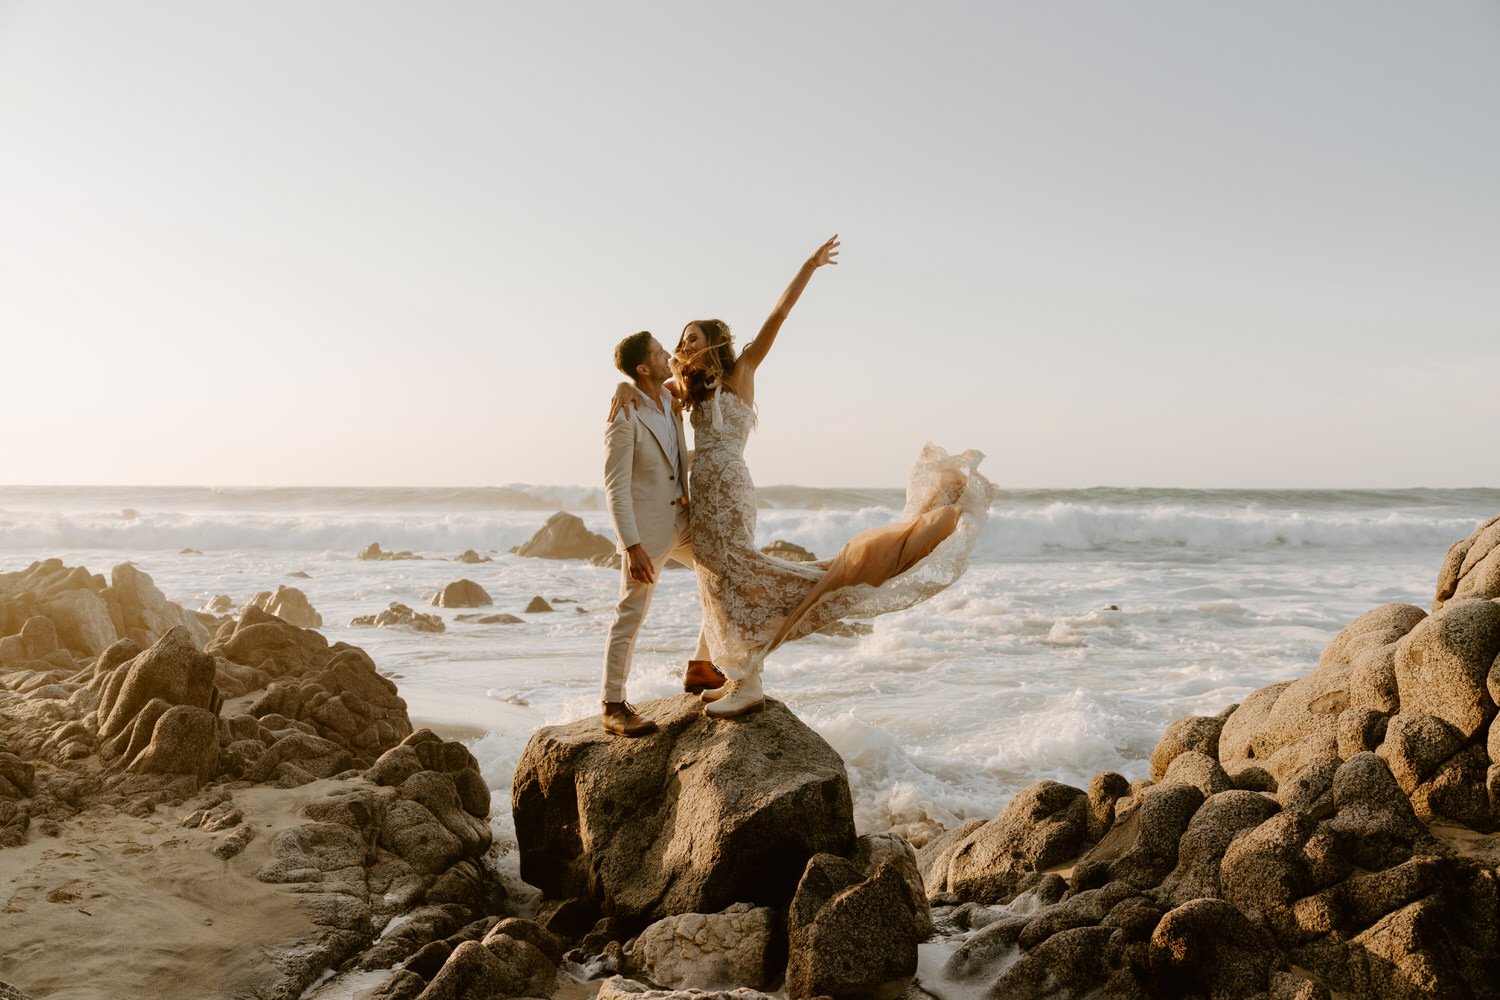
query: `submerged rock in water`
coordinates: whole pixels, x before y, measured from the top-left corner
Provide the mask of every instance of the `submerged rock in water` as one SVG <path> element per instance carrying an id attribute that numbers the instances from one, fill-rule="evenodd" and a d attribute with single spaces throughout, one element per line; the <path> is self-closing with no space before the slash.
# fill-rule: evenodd
<path id="1" fill-rule="evenodd" d="M 407 560 L 419 560 L 424 558 L 408 550 L 393 552 L 384 551 L 378 542 L 373 542 L 357 555 L 358 559 L 366 561 Z"/>
<path id="2" fill-rule="evenodd" d="M 487 614 L 475 613 L 463 613 L 455 616 L 455 621 L 474 624 L 521 624 L 524 620 L 518 616 L 506 613 Z"/>
<path id="3" fill-rule="evenodd" d="M 531 738 L 518 764 L 511 792 L 523 878 L 551 897 L 588 896 L 609 915 L 655 918 L 683 913 L 714 913 L 736 902 L 779 907 L 789 902 L 808 859 L 818 853 L 847 853 L 854 841 L 852 805 L 843 761 L 829 745 L 777 701 L 768 700 L 766 711 L 743 721 L 717 722 L 705 719 L 698 699 L 683 696 L 646 703 L 640 710 L 660 725 L 658 733 L 630 740 L 604 732 L 596 718 L 540 729 Z M 608 828 L 607 838 L 587 835 Z"/>
<path id="4" fill-rule="evenodd" d="M 493 605 L 493 600 L 481 585 L 468 579 L 462 579 L 446 585 L 431 601 L 432 606 L 467 608 Z"/>
<path id="5" fill-rule="evenodd" d="M 760 549 L 764 554 L 789 561 L 800 562 L 812 562 L 817 561 L 816 555 L 810 551 L 800 546 L 785 540 L 775 540 Z"/>
<path id="6" fill-rule="evenodd" d="M 357 616 L 349 622 L 351 626 L 390 627 L 407 627 L 419 632 L 440 633 L 446 631 L 446 624 L 440 616 L 416 612 L 412 608 L 398 602 L 393 602 L 383 611 L 374 615 Z"/>
<path id="7" fill-rule="evenodd" d="M 566 512 L 558 512 L 550 517 L 533 537 L 510 551 L 521 556 L 551 559 L 575 559 L 592 560 L 598 558 L 607 558 L 617 550 L 611 539 L 589 531 L 580 517 Z"/>

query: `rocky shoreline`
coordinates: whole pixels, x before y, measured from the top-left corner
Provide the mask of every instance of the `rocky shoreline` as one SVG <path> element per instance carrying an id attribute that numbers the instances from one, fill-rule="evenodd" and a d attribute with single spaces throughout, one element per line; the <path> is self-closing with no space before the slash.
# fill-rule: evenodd
<path id="1" fill-rule="evenodd" d="M 1179 719 L 1160 738 L 1147 781 L 1102 772 L 1083 789 L 1044 780 L 1023 790 L 993 819 L 969 821 L 916 846 L 891 832 L 856 837 L 844 762 L 779 702 L 749 722 L 708 724 L 687 695 L 651 704 L 660 732 L 634 742 L 607 738 L 592 719 L 535 732 L 517 768 L 511 795 L 522 877 L 542 891 L 541 904 L 513 897 L 493 865 L 490 792 L 465 746 L 412 726 L 397 690 L 363 651 L 276 616 L 275 593 L 231 619 L 183 610 L 127 563 L 105 578 L 51 559 L 0 579 L 0 979 L 29 997 L 152 996 L 297 997 L 332 974 L 364 973 L 354 996 L 381 1000 L 576 995 L 578 980 L 608 999 L 714 995 L 859 998 L 990 997 L 1492 997 L 1500 990 L 1500 517 L 1449 549 L 1431 609 L 1383 604 L 1345 626 L 1304 678 L 1263 688 L 1217 715 Z"/>

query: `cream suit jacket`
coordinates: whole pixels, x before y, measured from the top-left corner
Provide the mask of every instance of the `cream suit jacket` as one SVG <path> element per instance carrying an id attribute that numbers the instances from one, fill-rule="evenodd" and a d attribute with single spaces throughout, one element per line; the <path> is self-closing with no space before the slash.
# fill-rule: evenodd
<path id="1" fill-rule="evenodd" d="M 655 431 L 628 405 L 606 427 L 605 487 L 607 503 L 620 552 L 635 544 L 642 544 L 648 554 L 662 555 L 671 547 L 678 515 L 683 509 L 675 500 L 685 494 L 690 460 L 680 415 L 674 412 L 671 423 L 677 436 L 678 464 L 673 467 Z"/>

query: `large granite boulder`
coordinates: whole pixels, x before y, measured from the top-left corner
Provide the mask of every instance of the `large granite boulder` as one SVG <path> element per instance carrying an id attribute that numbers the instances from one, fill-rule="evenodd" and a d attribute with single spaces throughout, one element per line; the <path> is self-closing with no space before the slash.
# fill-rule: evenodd
<path id="1" fill-rule="evenodd" d="M 381 675 L 365 651 L 342 643 L 332 647 L 321 669 L 298 678 L 273 682 L 249 710 L 255 717 L 277 715 L 287 719 L 307 722 L 315 728 L 318 735 L 348 750 L 358 766 L 366 766 L 412 731 L 404 700 L 398 696 L 395 684 Z"/>
<path id="2" fill-rule="evenodd" d="M 1450 600 L 1469 598 L 1500 599 L 1500 515 L 1481 524 L 1469 536 L 1450 547 L 1439 573 L 1438 583 L 1432 609 L 1435 614 Z"/>
<path id="3" fill-rule="evenodd" d="M 780 974 L 769 966 L 774 947 L 778 921 L 774 910 L 740 903 L 714 914 L 689 913 L 665 918 L 645 928 L 625 954 L 631 965 L 652 982 L 672 988 L 726 989 L 743 988 L 762 990 Z"/>
<path id="4" fill-rule="evenodd" d="M 444 586 L 432 599 L 432 605 L 438 607 L 467 608 L 493 605 L 492 598 L 479 583 L 467 579 L 461 579 Z"/>
<path id="5" fill-rule="evenodd" d="M 1177 720 L 1170 724 L 1152 753 L 1150 759 L 1151 781 L 1161 781 L 1173 761 L 1180 755 L 1187 752 L 1197 752 L 1217 761 L 1220 735 L 1224 727 L 1224 719 L 1214 716 L 1189 716 Z"/>
<path id="6" fill-rule="evenodd" d="M 1500 604 L 1487 600 L 1452 600 L 1421 622 L 1396 644 L 1394 665 L 1401 712 L 1433 715 L 1451 724 L 1466 739 L 1482 731 L 1496 715 L 1496 704 L 1487 683 L 1500 649 Z"/>
<path id="7" fill-rule="evenodd" d="M 116 565 L 111 573 L 110 585 L 104 593 L 120 638 L 132 638 L 144 646 L 151 644 L 172 629 L 179 627 L 195 646 L 202 647 L 209 639 L 208 629 L 192 612 L 166 599 L 148 575 L 129 563 Z"/>
<path id="8" fill-rule="evenodd" d="M 810 860 L 799 884 L 788 914 L 788 962 L 785 989 L 790 1000 L 807 1000 L 822 996 L 851 1000 L 894 1000 L 910 985 L 916 972 L 919 935 L 910 887 L 898 861 L 884 860 L 871 874 L 843 858 L 821 853 Z"/>
<path id="9" fill-rule="evenodd" d="M 199 783 L 212 779 L 219 771 L 217 714 L 222 701 L 214 684 L 215 660 L 197 649 L 186 630 L 174 627 L 143 653 L 97 677 L 99 699 L 97 711 L 100 756 L 114 766 L 139 774 L 189 774 Z"/>
<path id="10" fill-rule="evenodd" d="M 921 875 L 929 895 L 948 891 L 962 900 L 984 903 L 1006 903 L 1020 890 L 1028 877 L 1076 856 L 1087 840 L 1089 825 L 1089 801 L 1085 791 L 1052 781 L 1041 781 L 1021 790 L 1000 814 L 983 824 L 962 826 L 935 839 L 918 856 L 922 864 Z"/>
<path id="11" fill-rule="evenodd" d="M 1179 842 L 1205 798 L 1203 791 L 1191 784 L 1172 782 L 1148 787 L 1135 796 L 1129 807 L 1121 810 L 1108 834 L 1083 857 L 1082 863 L 1107 863 L 1111 879 L 1123 881 L 1141 890 L 1157 886 L 1177 866 Z"/>
<path id="12" fill-rule="evenodd" d="M 540 729 L 532 736 L 517 766 L 511 793 L 522 878 L 552 898 L 592 897 L 608 915 L 653 918 L 683 913 L 713 913 L 737 901 L 778 908 L 789 902 L 808 859 L 818 853 L 847 854 L 854 842 L 851 798 L 843 761 L 829 745 L 778 702 L 768 699 L 766 711 L 746 720 L 705 721 L 698 699 L 681 696 L 648 703 L 641 710 L 661 726 L 657 733 L 630 741 L 604 732 L 595 718 Z"/>
<path id="13" fill-rule="evenodd" d="M 1150 961 L 1166 996 L 1242 997 L 1263 995 L 1269 984 L 1271 969 L 1278 964 L 1275 951 L 1266 933 L 1231 904 L 1216 898 L 1194 899 L 1168 912 L 1153 931 L 1150 942 Z"/>
<path id="14" fill-rule="evenodd" d="M 27 620 L 38 616 L 51 620 L 59 645 L 79 655 L 97 656 L 119 639 L 130 638 L 145 648 L 174 628 L 181 628 L 192 643 L 201 648 L 209 639 L 208 627 L 193 613 L 166 599 L 146 574 L 127 562 L 115 567 L 108 580 L 81 567 L 68 568 L 56 558 L 32 563 L 25 571 L 0 574 L 0 636 L 17 635 Z"/>
<path id="15" fill-rule="evenodd" d="M 278 585 L 275 591 L 264 591 L 256 594 L 246 606 L 247 609 L 253 607 L 275 616 L 292 625 L 304 628 L 320 628 L 323 624 L 322 617 L 312 606 L 304 592 L 297 588 Z"/>
<path id="16" fill-rule="evenodd" d="M 302 725 L 306 731 L 349 752 L 354 766 L 365 767 L 413 732 L 404 700 L 399 697 L 394 683 L 382 676 L 364 650 L 342 642 L 331 644 L 318 632 L 290 624 L 259 609 L 249 607 L 237 622 L 224 626 L 205 651 L 216 658 L 218 684 L 230 697 L 265 689 L 249 710 L 254 718 L 282 720 L 268 729 L 284 730 L 289 722 Z M 247 731 L 238 738 L 265 741 L 265 735 Z"/>
<path id="17" fill-rule="evenodd" d="M 1275 800 L 1261 793 L 1242 790 L 1229 790 L 1210 796 L 1194 814 L 1177 845 L 1177 866 L 1160 885 L 1158 899 L 1176 907 L 1196 898 L 1221 896 L 1220 873 L 1223 858 L 1231 843 L 1245 831 L 1257 828 L 1280 809 Z"/>
<path id="18" fill-rule="evenodd" d="M 551 559 L 605 560 L 616 552 L 616 546 L 612 540 L 588 530 L 581 518 L 567 512 L 559 512 L 552 515 L 530 539 L 510 551 L 521 556 Z"/>
<path id="19" fill-rule="evenodd" d="M 615 975 L 601 983 L 596 1000 L 776 1000 L 776 995 L 743 988 L 731 990 L 703 990 L 695 989 L 667 990 L 653 989 L 643 984 Z"/>

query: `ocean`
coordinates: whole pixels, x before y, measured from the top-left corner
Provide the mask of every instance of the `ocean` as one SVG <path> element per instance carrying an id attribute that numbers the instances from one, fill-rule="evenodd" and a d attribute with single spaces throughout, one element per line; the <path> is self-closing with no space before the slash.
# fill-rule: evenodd
<path id="1" fill-rule="evenodd" d="M 860 832 L 898 829 L 918 839 L 965 819 L 992 816 L 1022 787 L 1043 777 L 1082 786 L 1101 769 L 1144 778 L 1150 753 L 1167 723 L 1186 714 L 1214 714 L 1264 685 L 1306 674 L 1332 635 L 1360 613 L 1387 601 L 1429 606 L 1445 549 L 1500 509 L 1500 490 L 1209 490 L 1203 489 L 1001 490 L 968 572 L 960 583 L 922 606 L 871 621 L 873 632 L 855 637 L 812 636 L 772 654 L 765 686 L 832 744 L 848 763 Z M 224 593 L 237 605 L 280 584 L 300 587 L 324 618 L 327 638 L 361 645 L 399 686 L 414 721 L 463 733 L 495 792 L 497 844 L 514 843 L 507 800 L 513 768 L 534 728 L 598 714 L 601 651 L 619 581 L 616 570 L 508 555 L 559 508 L 579 514 L 593 531 L 611 533 L 598 488 L 517 486 L 480 489 L 97 487 L 0 487 L 0 573 L 52 556 L 99 573 L 128 560 L 150 574 L 167 597 L 193 609 Z M 904 497 L 897 489 L 825 489 L 784 486 L 761 489 L 759 541 L 786 539 L 828 558 L 850 534 L 896 518 Z M 680 692 L 680 674 L 697 632 L 698 606 L 692 573 L 668 570 L 640 638 L 628 695 L 636 704 Z M 479 582 L 521 625 L 457 623 L 458 611 L 427 606 L 438 588 L 461 577 Z M 378 612 L 394 600 L 447 619 L 444 635 L 347 626 L 353 616 Z M 368 562 L 355 557 L 370 542 L 423 555 L 423 560 Z M 474 566 L 449 561 L 470 547 L 495 561 Z M 534 595 L 555 603 L 554 613 L 522 613 Z"/>

